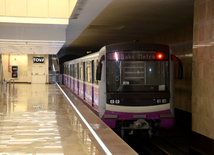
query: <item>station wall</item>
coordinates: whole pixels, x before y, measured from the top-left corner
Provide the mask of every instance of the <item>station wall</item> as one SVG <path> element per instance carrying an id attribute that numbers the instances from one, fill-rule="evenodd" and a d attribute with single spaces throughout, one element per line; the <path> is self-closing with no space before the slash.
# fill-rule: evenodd
<path id="1" fill-rule="evenodd" d="M 30 55 L 24 54 L 9 54 L 11 55 L 6 54 L 2 54 L 3 71 L 4 75 L 4 79 L 8 81 L 11 77 L 11 66 L 16 65 L 14 66 L 18 66 L 18 77 L 15 81 L 15 82 L 30 83 L 32 82 L 32 74 L 31 76 L 32 70 L 32 65 L 35 65 L 34 61 L 33 63 L 33 58 L 39 56 L 37 55 L 29 54 Z M 49 59 L 48 55 L 39 55 L 41 57 L 44 57 L 44 63 L 39 63 L 40 65 L 44 65 L 45 69 L 46 83 L 49 83 L 49 79 L 48 76 L 49 72 L 48 68 L 49 64 Z"/>
<path id="2" fill-rule="evenodd" d="M 213 96 L 214 88 L 213 89 L 214 81 L 214 40 L 214 30 L 213 26 L 214 14 L 214 1 L 206 0 L 208 1 L 195 0 L 194 5 L 194 21 L 189 23 L 184 24 L 146 38 L 145 41 L 166 44 L 170 45 L 171 49 L 173 49 L 174 54 L 180 57 L 183 63 L 184 69 L 184 78 L 181 82 L 175 79 L 175 108 L 177 108 L 187 112 L 190 112 L 192 116 L 192 131 L 193 131 L 202 135 L 210 138 L 214 140 L 214 101 L 214 94 Z"/>
<path id="3" fill-rule="evenodd" d="M 214 15 L 214 1 L 208 1 L 194 0 L 194 30 L 193 35 L 194 33 L 193 45 L 194 49 L 193 50 L 193 72 L 192 77 L 193 75 L 192 82 L 193 83 L 192 90 L 193 90 L 192 97 L 193 100 L 192 105 L 192 130 L 200 134 L 210 138 L 214 140 L 214 86 L 214 45 L 214 29 L 213 25 Z"/>

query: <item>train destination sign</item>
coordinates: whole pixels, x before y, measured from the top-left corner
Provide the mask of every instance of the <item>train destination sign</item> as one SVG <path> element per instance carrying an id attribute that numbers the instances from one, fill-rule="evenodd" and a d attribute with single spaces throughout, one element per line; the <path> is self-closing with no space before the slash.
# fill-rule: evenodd
<path id="1" fill-rule="evenodd" d="M 135 59 L 135 61 L 150 60 L 168 60 L 168 55 L 165 53 L 158 52 L 152 53 L 148 53 L 134 52 L 136 53 L 132 52 L 133 53 L 129 52 L 130 53 L 126 52 L 113 52 L 115 53 L 111 53 L 107 54 L 107 60 L 114 60 L 118 61 L 116 60 L 122 61 L 126 60 L 127 61 L 132 61 L 130 60 L 134 61 Z"/>
<path id="2" fill-rule="evenodd" d="M 34 57 L 33 60 L 34 63 L 44 63 L 44 57 Z"/>

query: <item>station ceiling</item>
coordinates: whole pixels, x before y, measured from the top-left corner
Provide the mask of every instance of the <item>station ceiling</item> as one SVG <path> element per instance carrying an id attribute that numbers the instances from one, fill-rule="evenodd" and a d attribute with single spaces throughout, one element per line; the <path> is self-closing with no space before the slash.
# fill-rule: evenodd
<path id="1" fill-rule="evenodd" d="M 141 41 L 141 39 L 147 37 L 145 36 L 154 35 L 160 32 L 180 25 L 189 22 L 193 21 L 194 0 L 111 0 L 113 1 L 107 0 L 104 3 L 99 0 L 93 0 L 89 1 L 85 0 L 81 0 L 79 6 L 77 5 L 74 10 L 71 16 L 69 25 L 66 32 L 66 42 L 65 44 L 58 53 L 58 56 L 66 61 L 67 59 L 71 59 L 75 58 L 78 54 L 83 56 L 88 51 L 94 52 L 99 50 L 102 46 L 115 43 L 124 42 L 132 42 L 135 40 Z M 97 8 L 102 8 L 102 10 L 97 10 Z"/>
<path id="2" fill-rule="evenodd" d="M 99 50 L 102 46 L 115 43 L 124 42 L 133 42 L 135 39 L 140 41 L 147 36 L 156 34 L 157 33 L 191 21 L 193 21 L 194 0 L 77 0 L 76 5 L 69 19 L 56 19 L 42 18 L 43 23 L 28 23 L 33 18 L 21 18 L 23 23 L 11 23 L 9 19 L 16 19 L 19 17 L 11 18 L 0 15 L 0 53 L 17 54 L 57 54 L 59 58 L 63 59 L 63 61 L 73 59 L 81 55 L 85 55 L 88 50 L 94 52 Z M 1 22 L 5 17 L 9 21 L 5 23 Z"/>

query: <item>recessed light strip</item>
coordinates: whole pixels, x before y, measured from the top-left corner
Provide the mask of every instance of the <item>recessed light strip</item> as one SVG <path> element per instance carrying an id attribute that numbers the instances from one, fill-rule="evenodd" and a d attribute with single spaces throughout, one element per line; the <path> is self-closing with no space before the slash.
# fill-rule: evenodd
<path id="1" fill-rule="evenodd" d="M 23 17 L 7 17 L 1 16 L 0 18 L 0 22 L 3 23 L 15 23 L 30 24 L 47 24 L 62 25 L 68 25 L 69 23 L 69 19 L 57 18 L 39 18 Z"/>

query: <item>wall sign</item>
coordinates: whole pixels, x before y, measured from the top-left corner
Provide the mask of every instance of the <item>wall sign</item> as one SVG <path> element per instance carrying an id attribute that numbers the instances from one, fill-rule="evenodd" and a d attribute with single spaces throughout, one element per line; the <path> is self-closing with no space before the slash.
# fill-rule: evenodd
<path id="1" fill-rule="evenodd" d="M 167 53 L 161 52 L 151 52 L 149 53 L 141 51 L 137 52 L 139 51 L 133 51 L 131 52 L 120 52 L 108 53 L 107 56 L 107 60 L 111 60 L 116 61 L 114 60 L 125 61 L 144 61 L 148 60 L 146 61 L 153 60 L 167 60 L 169 59 L 169 55 Z"/>
<path id="2" fill-rule="evenodd" d="M 44 63 L 44 57 L 34 57 L 33 60 L 34 63 Z"/>
<path id="3" fill-rule="evenodd" d="M 11 74 L 11 78 L 18 78 L 18 66 L 11 66 L 11 70 L 12 70 Z"/>

